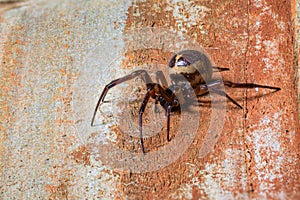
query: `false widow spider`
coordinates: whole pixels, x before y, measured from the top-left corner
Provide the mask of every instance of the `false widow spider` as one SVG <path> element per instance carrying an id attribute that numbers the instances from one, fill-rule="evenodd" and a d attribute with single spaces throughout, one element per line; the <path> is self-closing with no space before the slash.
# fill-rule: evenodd
<path id="1" fill-rule="evenodd" d="M 170 77 L 172 82 L 171 86 L 168 87 L 166 79 L 160 70 L 157 74 L 158 76 L 157 81 L 162 83 L 154 83 L 146 70 L 139 70 L 135 71 L 130 74 L 118 79 L 112 81 L 106 85 L 99 99 L 95 108 L 91 123 L 93 127 L 97 110 L 99 109 L 100 104 L 104 102 L 105 97 L 110 88 L 139 76 L 140 76 L 145 83 L 147 88 L 147 91 L 139 110 L 139 123 L 140 143 L 143 154 L 145 154 L 144 143 L 143 145 L 142 122 L 142 117 L 146 106 L 150 97 L 154 99 L 156 104 L 160 103 L 160 104 L 165 110 L 167 118 L 167 140 L 170 141 L 169 135 L 170 129 L 170 116 L 171 112 L 180 109 L 180 104 L 184 104 L 188 101 L 192 94 L 201 95 L 207 94 L 209 92 L 224 96 L 230 101 L 242 110 L 241 105 L 223 91 L 217 88 L 222 85 L 233 88 L 264 88 L 271 89 L 275 92 L 280 90 L 280 88 L 252 83 L 236 83 L 229 81 L 213 80 L 212 75 L 214 70 L 224 71 L 230 69 L 212 66 L 208 58 L 201 52 L 194 50 L 182 50 L 171 57 L 168 66 L 171 70 Z"/>

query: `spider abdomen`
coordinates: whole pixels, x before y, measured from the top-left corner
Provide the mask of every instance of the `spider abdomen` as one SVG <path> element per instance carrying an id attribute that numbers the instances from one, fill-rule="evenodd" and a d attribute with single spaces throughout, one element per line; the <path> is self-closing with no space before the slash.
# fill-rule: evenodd
<path id="1" fill-rule="evenodd" d="M 175 80 L 176 84 L 183 81 L 181 77 L 180 79 L 179 76 L 183 76 L 185 79 L 184 81 L 188 81 L 192 87 L 194 87 L 200 84 L 202 84 L 210 80 L 212 76 L 212 67 L 211 63 L 205 54 L 198 51 L 192 50 L 183 50 L 172 56 L 172 57 L 169 62 L 170 74 L 174 79 L 171 80 Z M 176 79 L 181 81 L 176 82 Z"/>

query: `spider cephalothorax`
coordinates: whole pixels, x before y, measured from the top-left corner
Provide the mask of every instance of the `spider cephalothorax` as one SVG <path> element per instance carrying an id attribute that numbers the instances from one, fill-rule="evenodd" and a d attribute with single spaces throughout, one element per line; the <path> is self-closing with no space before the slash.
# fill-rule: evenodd
<path id="1" fill-rule="evenodd" d="M 138 76 L 140 76 L 145 83 L 147 88 L 147 91 L 140 108 L 139 113 L 139 127 L 142 152 L 145 153 L 143 142 L 142 127 L 142 117 L 150 97 L 155 100 L 156 105 L 158 103 L 165 109 L 167 118 L 167 139 L 170 140 L 169 136 L 170 124 L 170 115 L 172 111 L 180 109 L 180 105 L 186 103 L 193 94 L 202 95 L 211 92 L 224 96 L 238 107 L 242 109 L 242 106 L 224 92 L 217 87 L 221 85 L 234 88 L 265 88 L 277 91 L 281 88 L 262 85 L 251 83 L 234 83 L 229 81 L 213 80 L 212 75 L 214 70 L 222 71 L 230 69 L 226 68 L 222 68 L 213 66 L 205 54 L 195 50 L 183 50 L 172 56 L 169 62 L 168 66 L 170 70 L 171 86 L 167 86 L 167 82 L 165 77 L 161 71 L 157 72 L 157 79 L 159 83 L 154 83 L 146 70 L 139 70 L 135 71 L 130 74 L 118 79 L 112 81 L 106 85 L 101 95 L 95 108 L 91 124 L 93 126 L 96 113 L 101 103 L 104 102 L 105 97 L 109 89 L 119 84 L 132 79 Z"/>

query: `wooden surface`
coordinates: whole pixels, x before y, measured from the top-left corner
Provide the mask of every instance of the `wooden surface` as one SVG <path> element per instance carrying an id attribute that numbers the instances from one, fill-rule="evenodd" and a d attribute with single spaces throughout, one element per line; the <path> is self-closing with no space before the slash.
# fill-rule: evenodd
<path id="1" fill-rule="evenodd" d="M 300 199 L 300 130 L 296 80 L 299 54 L 298 43 L 297 2 L 268 0 L 234 1 L 221 0 L 196 2 L 182 1 L 164 1 L 112 1 L 108 2 L 92 1 L 55 1 L 48 3 L 43 1 L 11 3 L 2 3 L 1 19 L 0 122 L 0 147 L 1 199 L 97 199 Z M 156 118 L 152 110 L 154 102 L 150 103 L 144 118 L 145 132 L 145 146 L 149 154 L 142 156 L 139 142 L 137 120 L 139 106 L 144 93 L 143 83 L 137 79 L 112 89 L 107 99 L 114 100 L 101 107 L 102 111 L 97 114 L 97 126 L 90 128 L 90 122 L 95 105 L 104 86 L 111 81 L 142 67 L 152 72 L 162 70 L 167 73 L 166 67 L 172 53 L 184 48 L 202 49 L 216 66 L 227 67 L 230 71 L 222 72 L 223 80 L 261 84 L 280 87 L 281 91 L 274 93 L 260 89 L 226 89 L 227 93 L 243 106 L 243 110 L 238 109 L 228 101 L 223 108 L 211 108 L 210 98 L 203 98 L 193 114 L 173 115 L 171 119 L 171 143 L 166 140 L 165 118 L 163 113 Z M 179 126 L 193 139 L 176 144 Z M 219 132 L 209 132 L 219 124 L 222 128 Z M 218 114 L 219 120 L 212 118 Z"/>

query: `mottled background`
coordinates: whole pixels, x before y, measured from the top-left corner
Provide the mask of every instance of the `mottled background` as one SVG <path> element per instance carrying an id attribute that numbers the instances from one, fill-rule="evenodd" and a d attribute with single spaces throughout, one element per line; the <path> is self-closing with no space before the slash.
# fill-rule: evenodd
<path id="1" fill-rule="evenodd" d="M 59 0 L 50 1 L 39 0 L 35 1 L 0 1 L 1 40 L 0 97 L 0 174 L 0 199 L 221 199 L 300 199 L 300 193 L 299 77 L 299 2 L 268 0 L 231 1 L 227 0 L 181 1 L 164 0 L 160 1 L 85 1 Z M 166 166 L 145 172 L 132 172 L 129 166 L 125 166 L 121 170 L 106 162 L 107 152 L 103 154 L 102 149 L 109 150 L 105 145 L 109 144 L 141 156 L 139 139 L 124 132 L 126 126 L 115 118 L 129 111 L 132 122 L 136 124 L 138 107 L 142 96 L 136 79 L 111 91 L 110 99 L 115 98 L 114 109 L 109 110 L 110 115 L 98 116 L 101 125 L 91 127 L 90 122 L 97 99 L 106 83 L 148 63 L 151 67 L 166 66 L 171 55 L 179 49 L 191 47 L 181 36 L 186 36 L 204 49 L 215 65 L 231 69 L 222 73 L 224 79 L 239 82 L 250 82 L 281 87 L 281 91 L 271 94 L 264 90 L 227 89 L 228 94 L 238 100 L 244 109 L 240 110 L 228 103 L 225 111 L 224 127 L 210 147 L 208 154 L 200 157 L 211 117 L 208 97 L 204 99 L 199 109 L 201 116 L 197 121 L 198 130 L 193 141 L 178 159 Z M 149 131 L 159 130 L 157 135 L 145 138 L 145 147 L 151 152 L 169 144 L 166 140 L 165 123 L 148 126 Z M 143 28 L 149 28 L 149 36 L 157 35 L 150 30 L 169 30 L 169 34 L 155 38 L 155 45 L 146 32 L 131 34 Z M 171 130 L 174 137 L 180 115 L 172 117 Z M 123 97 L 140 99 L 137 103 L 123 104 Z M 145 116 L 145 124 L 151 124 L 152 116 L 150 111 Z M 161 156 L 173 156 L 173 151 Z"/>

